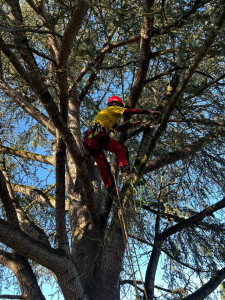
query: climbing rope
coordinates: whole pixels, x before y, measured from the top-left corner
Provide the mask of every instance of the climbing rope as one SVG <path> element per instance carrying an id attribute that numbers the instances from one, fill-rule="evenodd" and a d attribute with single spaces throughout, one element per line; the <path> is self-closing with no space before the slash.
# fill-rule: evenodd
<path id="1" fill-rule="evenodd" d="M 138 297 L 139 295 L 140 297 L 137 282 L 136 275 L 133 262 L 132 255 L 131 247 L 129 241 L 129 232 L 131 232 L 131 226 L 130 228 L 129 224 L 126 213 L 123 206 L 122 205 L 119 194 L 118 187 L 115 176 L 114 174 L 115 187 L 116 185 L 117 200 L 119 204 L 118 215 L 120 223 L 126 244 L 128 257 L 129 264 L 131 268 L 134 278 L 134 286 Z M 146 300 L 148 300 L 148 299 L 143 279 L 139 263 L 138 262 L 138 258 L 133 239 L 131 240 L 133 251 L 136 261 L 142 284 L 144 293 L 146 298 Z"/>

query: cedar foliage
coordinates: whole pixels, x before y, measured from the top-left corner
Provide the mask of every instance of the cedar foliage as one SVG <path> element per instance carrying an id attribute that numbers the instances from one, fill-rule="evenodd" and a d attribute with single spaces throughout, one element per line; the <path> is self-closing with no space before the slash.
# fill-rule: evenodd
<path id="1" fill-rule="evenodd" d="M 224 174 L 225 168 L 223 147 L 225 134 L 224 67 L 224 30 L 225 8 L 223 0 L 191 0 L 97 1 L 1 0 L 0 13 L 0 89 L 1 96 L 0 117 L 0 195 L 1 203 L 0 236 L 1 248 L 0 252 L 1 276 L 7 277 L 7 269 L 11 270 L 16 280 L 13 285 L 18 286 L 18 298 L 35 299 L 47 299 L 41 288 L 41 281 L 57 282 L 60 292 L 66 300 L 75 299 L 140 299 L 214 299 L 217 289 L 225 278 L 224 253 Z M 121 96 L 127 106 L 159 110 L 162 114 L 153 120 L 147 116 L 136 116 L 147 123 L 140 128 L 114 136 L 128 146 L 133 176 L 127 181 L 122 180 L 115 157 L 109 154 L 110 164 L 117 183 L 118 199 L 114 200 L 109 197 L 102 183 L 99 173 L 90 156 L 85 157 L 82 141 L 83 134 L 96 112 L 105 107 L 107 99 L 112 93 Z"/>

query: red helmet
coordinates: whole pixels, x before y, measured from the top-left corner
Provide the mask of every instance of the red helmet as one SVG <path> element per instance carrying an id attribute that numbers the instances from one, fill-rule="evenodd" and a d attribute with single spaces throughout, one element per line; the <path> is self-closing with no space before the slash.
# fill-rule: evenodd
<path id="1" fill-rule="evenodd" d="M 108 99 L 107 106 L 111 103 L 114 102 L 116 102 L 123 105 L 122 99 L 120 97 L 116 96 L 112 96 Z"/>

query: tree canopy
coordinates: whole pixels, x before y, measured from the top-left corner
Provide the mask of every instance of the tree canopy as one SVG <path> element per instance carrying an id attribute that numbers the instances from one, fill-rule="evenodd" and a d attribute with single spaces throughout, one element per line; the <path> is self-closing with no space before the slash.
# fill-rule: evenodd
<path id="1" fill-rule="evenodd" d="M 9 268 L 15 277 L 14 285 L 18 287 L 18 299 L 47 299 L 41 287 L 43 281 L 57 282 L 61 294 L 66 300 L 85 299 L 107 300 L 130 299 L 215 299 L 218 288 L 225 278 L 224 175 L 225 107 L 224 90 L 225 64 L 224 57 L 225 49 L 224 34 L 225 6 L 223 0 L 140 0 L 136 1 L 60 0 L 0 0 L 0 201 L 0 260 L 2 277 Z M 106 191 L 96 165 L 83 146 L 82 137 L 98 111 L 106 106 L 107 100 L 110 95 L 120 96 L 127 107 L 158 110 L 161 114 L 154 118 L 147 116 L 135 118 L 145 123 L 139 128 L 111 135 L 128 146 L 132 169 L 127 180 L 123 180 L 115 157 L 108 153 L 108 157 L 117 188 L 117 199 L 113 199 Z M 120 122 L 128 122 L 125 117 Z"/>

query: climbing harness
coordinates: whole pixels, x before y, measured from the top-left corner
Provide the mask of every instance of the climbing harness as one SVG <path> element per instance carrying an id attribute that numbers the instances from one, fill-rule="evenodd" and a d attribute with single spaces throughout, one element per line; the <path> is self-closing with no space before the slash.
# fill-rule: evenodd
<path id="1" fill-rule="evenodd" d="M 94 132 L 106 132 L 105 128 L 99 123 L 98 122 L 94 122 L 96 123 L 92 123 L 89 127 L 89 130 L 92 130 Z"/>
<path id="2" fill-rule="evenodd" d="M 90 139 L 94 138 L 96 136 L 101 132 L 106 132 L 105 128 L 102 126 L 100 125 L 102 124 L 95 122 L 97 123 L 92 123 L 88 128 L 88 129 L 84 134 L 83 142 L 87 137 Z"/>

